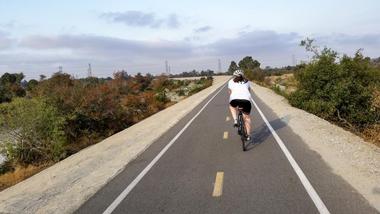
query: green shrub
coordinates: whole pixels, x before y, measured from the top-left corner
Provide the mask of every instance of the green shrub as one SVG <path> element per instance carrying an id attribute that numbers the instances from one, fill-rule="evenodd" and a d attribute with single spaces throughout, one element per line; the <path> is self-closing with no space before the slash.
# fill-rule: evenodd
<path id="1" fill-rule="evenodd" d="M 288 97 L 288 96 L 285 92 L 285 91 L 281 89 L 278 85 L 275 85 L 271 86 L 271 88 L 275 93 L 280 95 L 284 97 Z"/>
<path id="2" fill-rule="evenodd" d="M 289 96 L 289 102 L 294 106 L 298 107 L 329 120 L 337 122 L 342 124 L 349 128 L 360 129 L 370 124 L 378 123 L 380 119 L 380 109 L 373 106 L 374 94 L 374 89 L 379 88 L 380 78 L 380 70 L 371 65 L 369 58 L 364 58 L 359 50 L 353 58 L 345 55 L 340 59 L 337 53 L 330 49 L 326 48 L 320 52 L 313 49 L 315 55 L 313 61 L 295 73 L 295 78 L 299 81 L 298 89 Z"/>
<path id="3" fill-rule="evenodd" d="M 247 69 L 245 70 L 244 71 L 245 75 L 247 79 L 254 81 L 263 82 L 265 78 L 265 74 L 260 68 L 256 68 L 252 70 Z"/>
<path id="4" fill-rule="evenodd" d="M 0 175 L 1 175 L 14 170 L 14 167 L 10 161 L 6 161 L 0 164 Z"/>
<path id="5" fill-rule="evenodd" d="M 26 95 L 26 91 L 25 90 L 22 86 L 22 81 L 24 77 L 24 73 L 18 73 L 12 74 L 8 73 L 4 73 L 0 78 L 0 103 L 5 102 L 9 102 L 15 97 L 22 97 Z"/>
<path id="6" fill-rule="evenodd" d="M 203 87 L 199 86 L 197 86 L 193 88 L 189 91 L 188 95 L 190 96 L 196 93 L 197 93 L 203 89 Z"/>
<path id="7" fill-rule="evenodd" d="M 164 103 L 169 101 L 168 96 L 167 98 L 166 91 L 164 90 L 161 91 L 156 94 L 156 99 L 159 103 L 160 102 Z"/>
<path id="8" fill-rule="evenodd" d="M 10 162 L 22 164 L 31 164 L 48 161 L 57 161 L 65 157 L 64 149 L 63 147 L 66 141 L 63 129 L 64 129 L 65 119 L 59 115 L 57 109 L 47 103 L 45 99 L 39 98 L 28 99 L 26 98 L 15 98 L 12 102 L 0 105 L 0 120 L 1 130 L 0 132 L 5 133 L 6 136 L 0 139 L 1 152 L 6 158 Z"/>
<path id="9" fill-rule="evenodd" d="M 194 94 L 197 93 L 202 90 L 212 85 L 212 83 L 213 79 L 207 78 L 202 78 L 200 79 L 195 81 L 196 84 L 195 85 L 188 93 L 189 97 L 190 96 Z"/>
<path id="10" fill-rule="evenodd" d="M 177 91 L 177 95 L 180 96 L 185 96 L 185 91 L 183 89 L 180 89 Z"/>

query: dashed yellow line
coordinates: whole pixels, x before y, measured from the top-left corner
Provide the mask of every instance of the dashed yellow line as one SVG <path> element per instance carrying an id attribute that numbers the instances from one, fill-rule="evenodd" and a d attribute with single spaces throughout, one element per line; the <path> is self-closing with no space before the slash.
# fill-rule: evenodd
<path id="1" fill-rule="evenodd" d="M 228 132 L 226 130 L 223 135 L 223 139 L 228 139 Z"/>
<path id="2" fill-rule="evenodd" d="M 226 118 L 226 121 L 230 121 L 230 117 L 228 115 Z"/>
<path id="3" fill-rule="evenodd" d="M 214 185 L 214 189 L 212 195 L 214 197 L 220 197 L 222 195 L 223 185 L 224 172 L 218 171 L 220 172 L 217 172 Z"/>

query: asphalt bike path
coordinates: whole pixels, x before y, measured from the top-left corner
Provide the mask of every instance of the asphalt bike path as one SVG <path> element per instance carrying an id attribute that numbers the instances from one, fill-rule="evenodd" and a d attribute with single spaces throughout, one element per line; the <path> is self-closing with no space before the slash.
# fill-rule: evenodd
<path id="1" fill-rule="evenodd" d="M 254 143 L 248 146 L 248 151 L 243 152 L 240 139 L 236 129 L 232 127 L 233 123 L 228 108 L 228 95 L 227 88 L 223 87 L 220 92 L 216 91 L 185 117 L 175 126 L 161 137 L 137 158 L 127 165 L 127 167 L 84 204 L 76 213 L 145 213 L 317 213 L 321 212 L 310 196 L 308 192 L 276 141 L 271 132 L 253 105 L 251 114 L 253 130 L 252 137 Z M 342 179 L 333 173 L 325 162 L 285 125 L 291 118 L 277 118 L 272 111 L 253 95 L 255 101 L 300 167 L 317 194 L 330 213 L 377 213 L 359 194 Z M 178 137 L 168 149 L 135 185 L 116 205 L 115 200 L 130 185 L 175 136 Z M 214 95 L 216 95 L 179 136 L 177 135 L 183 128 L 204 106 Z M 110 211 L 111 203 L 115 206 Z"/>

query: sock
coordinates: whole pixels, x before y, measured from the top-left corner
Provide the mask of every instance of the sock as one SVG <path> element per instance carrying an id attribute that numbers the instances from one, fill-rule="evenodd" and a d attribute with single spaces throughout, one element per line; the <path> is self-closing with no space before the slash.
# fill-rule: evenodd
<path id="1" fill-rule="evenodd" d="M 234 123 L 237 124 L 237 119 L 234 119 Z"/>

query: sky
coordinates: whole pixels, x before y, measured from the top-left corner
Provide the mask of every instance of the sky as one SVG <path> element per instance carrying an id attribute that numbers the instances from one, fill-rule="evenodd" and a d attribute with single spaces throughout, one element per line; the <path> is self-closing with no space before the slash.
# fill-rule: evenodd
<path id="1" fill-rule="evenodd" d="M 194 69 L 199 70 L 211 69 L 218 72 L 218 58 L 221 62 L 222 70 L 226 70 L 232 60 L 237 61 L 248 55 L 259 61 L 262 66 L 280 67 L 293 64 L 312 57 L 298 43 L 307 37 L 314 38 L 318 46 L 332 48 L 342 54 L 351 55 L 361 48 L 365 56 L 380 57 L 380 1 L 376 0 L 269 0 L 261 1 L 253 0 L 215 1 L 141 0 L 137 1 L 119 0 L 67 0 L 63 1 L 53 0 L 0 0 L 0 75 L 6 72 L 23 72 L 27 79 L 39 78 L 40 73 L 49 76 L 58 70 L 61 65 L 63 71 L 77 77 L 86 77 L 89 63 L 94 76 L 111 77 L 114 71 L 125 69 L 130 75 L 138 72 L 157 74 L 165 72 L 165 60 L 169 63 L 172 74 Z"/>

